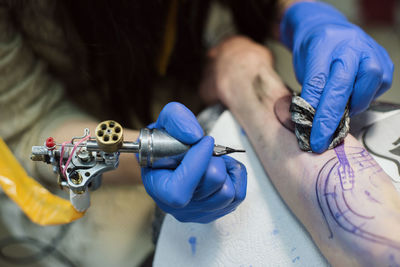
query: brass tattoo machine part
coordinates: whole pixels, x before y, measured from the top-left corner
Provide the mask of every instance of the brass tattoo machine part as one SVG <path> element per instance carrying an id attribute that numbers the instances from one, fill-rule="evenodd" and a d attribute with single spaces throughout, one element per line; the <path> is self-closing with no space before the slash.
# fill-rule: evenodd
<path id="1" fill-rule="evenodd" d="M 123 141 L 123 128 L 119 123 L 112 120 L 108 120 L 102 122 L 98 124 L 95 131 L 96 135 L 96 140 L 98 145 L 100 149 L 108 153 L 116 152 L 122 147 Z"/>

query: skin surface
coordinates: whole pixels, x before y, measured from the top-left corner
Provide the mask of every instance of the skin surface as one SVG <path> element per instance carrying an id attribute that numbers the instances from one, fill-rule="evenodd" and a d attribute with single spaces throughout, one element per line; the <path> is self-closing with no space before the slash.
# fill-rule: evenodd
<path id="1" fill-rule="evenodd" d="M 288 109 L 276 105 L 289 105 L 283 101 L 277 101 L 283 97 L 291 95 L 273 69 L 273 61 L 269 51 L 243 37 L 230 38 L 215 49 L 216 53 L 211 57 L 210 66 L 214 69 L 213 76 L 206 76 L 203 85 L 213 86 L 218 98 L 229 108 L 246 132 L 268 175 L 284 200 L 304 225 L 321 251 L 333 266 L 396 266 L 400 261 L 400 232 L 393 229 L 400 229 L 400 198 L 389 178 L 356 139 L 349 135 L 342 145 L 333 150 L 329 150 L 321 154 L 302 152 L 298 147 L 297 140 L 290 128 L 283 123 L 288 116 Z M 202 90 L 211 90 L 203 87 Z"/>

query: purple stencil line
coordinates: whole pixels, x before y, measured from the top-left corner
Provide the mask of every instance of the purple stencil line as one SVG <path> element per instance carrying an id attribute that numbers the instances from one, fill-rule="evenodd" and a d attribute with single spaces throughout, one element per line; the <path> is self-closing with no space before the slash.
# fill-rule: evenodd
<path id="1" fill-rule="evenodd" d="M 345 153 L 344 146 L 344 144 L 342 144 L 334 148 L 334 150 L 341 165 L 349 165 L 349 162 Z"/>

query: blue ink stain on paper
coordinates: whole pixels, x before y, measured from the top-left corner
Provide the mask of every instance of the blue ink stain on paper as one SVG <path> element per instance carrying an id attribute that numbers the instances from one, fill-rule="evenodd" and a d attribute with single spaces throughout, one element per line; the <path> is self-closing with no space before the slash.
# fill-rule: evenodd
<path id="1" fill-rule="evenodd" d="M 294 263 L 298 260 L 300 260 L 300 256 L 295 257 L 292 261 L 292 263 Z"/>
<path id="2" fill-rule="evenodd" d="M 272 233 L 274 234 L 272 235 L 276 235 L 279 234 L 279 230 L 278 229 L 274 229 Z"/>
<path id="3" fill-rule="evenodd" d="M 244 129 L 242 127 L 241 129 L 241 133 L 243 136 L 247 136 L 247 135 Z"/>
<path id="4" fill-rule="evenodd" d="M 195 255 L 196 251 L 196 245 L 197 241 L 196 237 L 192 236 L 188 239 L 188 241 L 191 246 L 191 250 L 193 255 Z"/>
<path id="5" fill-rule="evenodd" d="M 292 263 L 296 263 L 295 262 L 300 260 L 300 256 L 296 256 L 296 257 L 292 259 Z M 295 247 L 291 249 L 291 253 L 293 253 L 296 249 L 296 247 Z"/>

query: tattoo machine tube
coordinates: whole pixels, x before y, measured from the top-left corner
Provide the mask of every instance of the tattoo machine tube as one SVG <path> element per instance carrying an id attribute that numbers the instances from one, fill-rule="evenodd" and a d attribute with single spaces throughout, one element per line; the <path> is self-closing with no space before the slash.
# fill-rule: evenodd
<path id="1" fill-rule="evenodd" d="M 137 151 L 131 151 L 138 154 L 139 163 L 141 167 L 160 168 L 174 169 L 179 165 L 186 153 L 190 148 L 191 146 L 183 143 L 171 136 L 164 130 L 144 128 L 140 130 L 138 141 Z M 245 150 L 237 149 L 232 148 L 220 145 L 214 145 L 213 156 L 220 156 L 232 153 L 241 152 L 245 152 Z M 119 152 L 130 152 L 130 150 L 126 149 Z M 123 144 L 122 148 L 124 148 Z"/>
<path id="2" fill-rule="evenodd" d="M 23 168 L 16 159 L 3 140 L 0 137 L 0 185 L 7 196 L 15 202 L 27 216 L 31 221 L 40 225 L 51 225 L 66 224 L 81 218 L 84 214 L 84 212 L 79 212 L 75 210 L 69 201 L 52 194 L 34 179 L 28 176 Z"/>
<path id="3" fill-rule="evenodd" d="M 82 212 L 88 209 L 90 205 L 90 200 L 89 191 L 87 190 L 80 192 L 77 193 L 73 191 L 75 190 L 70 190 L 70 201 L 73 206 L 77 211 Z"/>
<path id="4" fill-rule="evenodd" d="M 190 148 L 190 146 L 185 144 L 170 136 L 166 131 L 158 129 L 151 129 L 145 128 L 141 129 L 139 137 L 139 149 L 138 154 L 139 162 L 140 166 L 144 167 L 159 168 L 167 168 L 172 169 L 178 166 L 181 161 L 186 153 Z"/>

